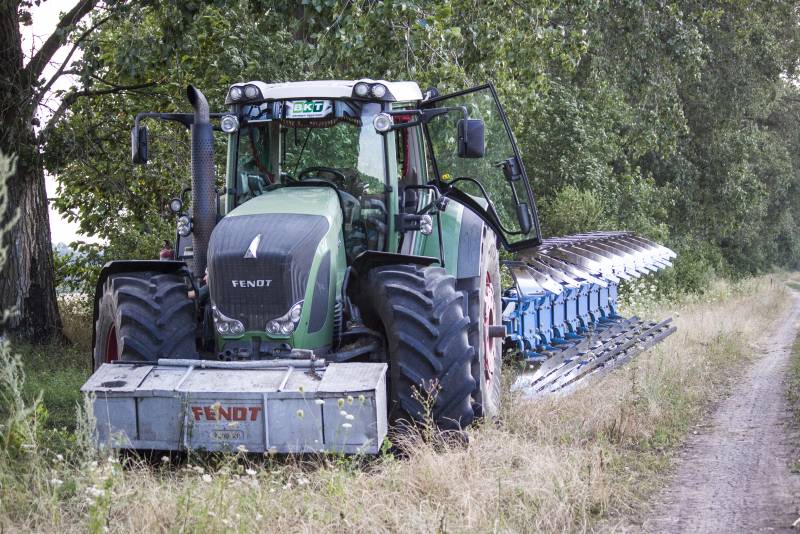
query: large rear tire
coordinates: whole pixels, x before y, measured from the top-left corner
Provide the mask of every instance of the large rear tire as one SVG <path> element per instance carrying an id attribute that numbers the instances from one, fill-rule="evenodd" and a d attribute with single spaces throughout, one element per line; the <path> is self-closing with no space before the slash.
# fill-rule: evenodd
<path id="1" fill-rule="evenodd" d="M 472 364 L 472 372 L 476 385 L 473 395 L 473 408 L 477 417 L 495 418 L 499 411 L 501 395 L 502 347 L 502 338 L 490 336 L 489 327 L 502 325 L 501 285 L 499 256 L 494 232 L 484 225 L 481 243 L 481 252 L 478 276 L 459 280 L 458 288 L 467 294 L 468 310 L 470 321 L 470 343 L 475 348 L 476 356 Z"/>
<path id="2" fill-rule="evenodd" d="M 195 338 L 196 324 L 194 303 L 189 298 L 184 276 L 180 274 L 162 274 L 154 272 L 118 273 L 107 278 L 99 304 L 93 360 L 95 370 L 102 364 L 117 360 L 126 361 L 156 361 L 160 358 L 194 358 L 197 354 Z"/>
<path id="3" fill-rule="evenodd" d="M 389 381 L 390 403 L 389 418 L 394 423 L 403 420 L 414 423 L 427 422 L 428 417 L 440 430 L 462 430 L 474 420 L 471 398 L 475 385 L 471 370 L 474 353 L 468 338 L 469 319 L 464 311 L 464 294 L 456 290 L 454 277 L 441 268 L 412 265 L 397 265 L 376 268 L 369 272 L 362 290 L 362 297 L 368 299 L 363 306 L 374 311 L 386 335 L 390 374 Z"/>

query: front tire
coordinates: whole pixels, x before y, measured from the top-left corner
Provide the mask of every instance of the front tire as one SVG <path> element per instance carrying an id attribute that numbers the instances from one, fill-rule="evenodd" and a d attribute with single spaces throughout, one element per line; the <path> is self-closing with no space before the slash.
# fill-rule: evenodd
<path id="1" fill-rule="evenodd" d="M 391 422 L 404 421 L 426 424 L 428 416 L 440 430 L 462 430 L 474 420 L 471 398 L 475 385 L 471 370 L 474 353 L 468 339 L 469 319 L 464 312 L 464 294 L 456 290 L 455 279 L 442 268 L 413 265 L 397 265 L 376 268 L 369 272 L 362 290 L 365 309 L 374 311 L 384 330 L 388 348 L 390 407 L 389 414 Z"/>
<path id="2" fill-rule="evenodd" d="M 116 361 L 142 361 L 155 362 L 160 358 L 196 358 L 197 354 L 195 338 L 196 324 L 194 303 L 189 298 L 184 277 L 180 274 L 163 274 L 155 272 L 135 272 L 110 275 L 105 283 L 98 307 L 98 318 L 95 325 L 96 330 L 93 362 L 95 370 L 105 363 Z"/>

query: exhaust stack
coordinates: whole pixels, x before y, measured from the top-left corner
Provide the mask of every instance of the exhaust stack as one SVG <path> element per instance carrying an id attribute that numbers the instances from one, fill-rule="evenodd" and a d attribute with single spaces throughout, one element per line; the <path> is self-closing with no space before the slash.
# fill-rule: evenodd
<path id="1" fill-rule="evenodd" d="M 193 252 L 192 271 L 195 276 L 202 279 L 206 271 L 208 245 L 211 233 L 216 223 L 217 216 L 214 163 L 214 143 L 213 130 L 210 120 L 209 107 L 206 97 L 195 86 L 187 85 L 187 97 L 194 110 L 194 120 L 191 129 L 191 153 L 192 199 L 191 212 L 193 228 Z"/>

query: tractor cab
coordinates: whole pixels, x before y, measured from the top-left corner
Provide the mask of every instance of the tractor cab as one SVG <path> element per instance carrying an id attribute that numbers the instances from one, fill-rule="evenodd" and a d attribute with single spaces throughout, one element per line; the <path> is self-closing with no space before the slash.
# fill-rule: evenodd
<path id="1" fill-rule="evenodd" d="M 363 81 L 319 81 L 270 84 L 255 82 L 232 85 L 225 100 L 231 111 L 221 119 L 221 129 L 229 133 L 226 194 L 224 204 L 226 213 L 268 191 L 287 186 L 330 185 L 338 191 L 342 205 L 349 259 L 353 259 L 366 250 L 399 252 L 405 239 L 407 252 L 411 250 L 403 223 L 414 218 L 395 220 L 395 214 L 417 215 L 436 196 L 452 196 L 490 224 L 508 248 L 517 249 L 538 243 L 540 237 L 533 195 L 505 115 L 491 84 L 451 95 L 438 96 L 434 89 L 423 94 L 414 82 Z"/>

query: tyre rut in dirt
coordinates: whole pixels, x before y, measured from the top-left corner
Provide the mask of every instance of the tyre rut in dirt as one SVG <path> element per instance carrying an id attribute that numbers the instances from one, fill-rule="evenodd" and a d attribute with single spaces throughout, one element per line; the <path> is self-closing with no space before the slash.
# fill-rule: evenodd
<path id="1" fill-rule="evenodd" d="M 196 320 L 194 303 L 188 297 L 184 276 L 180 274 L 162 274 L 154 272 L 135 272 L 112 275 L 106 281 L 99 305 L 93 361 L 95 370 L 103 363 L 116 360 L 139 361 L 156 361 L 160 358 L 194 358 L 197 353 L 195 341 Z"/>
<path id="2" fill-rule="evenodd" d="M 495 234 L 485 225 L 482 233 L 480 263 L 477 276 L 458 280 L 458 289 L 466 294 L 468 315 L 470 320 L 469 337 L 470 343 L 475 349 L 475 357 L 472 364 L 472 372 L 476 385 L 473 395 L 473 407 L 476 417 L 494 417 L 498 414 L 501 395 L 502 345 L 502 338 L 489 336 L 488 326 L 502 325 L 501 281 L 500 277 L 499 258 Z"/>
<path id="3" fill-rule="evenodd" d="M 475 418 L 470 399 L 475 386 L 471 371 L 474 352 L 468 340 L 469 319 L 465 313 L 465 295 L 455 289 L 455 279 L 440 267 L 425 267 L 414 265 L 399 265 L 375 268 L 368 274 L 362 295 L 369 300 L 363 304 L 375 313 L 382 324 L 387 340 L 390 371 L 390 420 L 395 421 L 425 422 L 426 409 L 421 401 L 428 395 L 432 396 L 430 415 L 437 427 L 443 430 L 459 430 L 470 424 Z"/>

